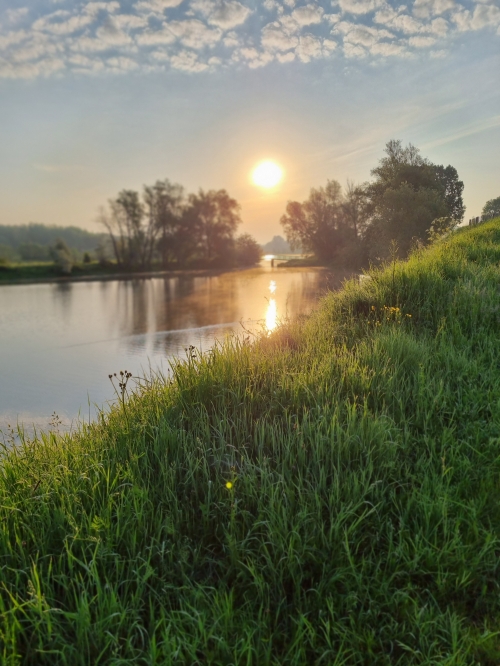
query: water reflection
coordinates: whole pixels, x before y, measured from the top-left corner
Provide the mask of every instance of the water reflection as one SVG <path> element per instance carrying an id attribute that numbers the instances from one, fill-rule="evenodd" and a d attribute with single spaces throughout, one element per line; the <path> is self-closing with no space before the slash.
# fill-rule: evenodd
<path id="1" fill-rule="evenodd" d="M 265 320 L 267 333 L 269 333 L 276 328 L 277 324 L 277 309 L 276 300 L 272 297 L 269 301 L 268 307 L 266 312 L 266 316 Z M 276 281 L 271 279 L 269 286 L 269 290 L 273 295 L 276 291 Z"/>
<path id="2" fill-rule="evenodd" d="M 269 333 L 276 328 L 277 324 L 277 311 L 276 300 L 273 298 L 269 300 L 269 304 L 266 313 L 266 320 L 265 318 L 266 325 L 266 329 Z"/>
<path id="3" fill-rule="evenodd" d="M 184 349 L 190 345 L 206 350 L 218 339 L 246 328 L 273 331 L 282 320 L 310 311 L 319 295 L 338 286 L 344 276 L 317 269 L 273 269 L 269 264 L 258 268 L 215 275 L 188 275 L 140 280 L 60 284 L 0 286 L 0 429 L 7 420 L 15 425 L 18 418 L 45 428 L 54 409 L 67 425 L 80 413 L 92 417 L 95 412 L 94 403 L 101 405 L 114 396 L 107 375 L 125 368 L 139 376 L 151 367 L 167 373 L 172 357 L 184 355 Z"/>

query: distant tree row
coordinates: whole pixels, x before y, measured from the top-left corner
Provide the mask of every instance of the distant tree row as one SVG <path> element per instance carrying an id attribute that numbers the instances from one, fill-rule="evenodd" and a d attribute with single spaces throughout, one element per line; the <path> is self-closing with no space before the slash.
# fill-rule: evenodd
<path id="1" fill-rule="evenodd" d="M 349 265 L 359 265 L 386 259 L 392 241 L 396 242 L 400 256 L 404 258 L 415 243 L 427 243 L 432 234 L 444 233 L 453 228 L 463 220 L 465 209 L 462 196 L 464 186 L 453 166 L 436 165 L 421 156 L 419 150 L 411 144 L 403 148 L 401 141 L 393 140 L 386 144 L 385 155 L 371 172 L 374 180 L 357 186 L 349 182 L 344 191 L 336 180 L 327 181 L 326 186 L 311 190 L 309 198 L 305 202 L 289 201 L 280 222 L 292 247 L 301 244 L 305 251 L 313 252 L 323 262 L 337 261 Z"/>
<path id="2" fill-rule="evenodd" d="M 0 245 L 9 247 L 22 258 L 28 260 L 41 260 L 49 258 L 49 247 L 54 245 L 58 240 L 62 240 L 70 247 L 81 252 L 92 251 L 103 239 L 104 233 L 95 233 L 73 226 L 62 227 L 58 226 L 51 226 L 38 223 L 31 223 L 23 225 L 0 225 Z"/>
<path id="3" fill-rule="evenodd" d="M 109 201 L 108 209 L 101 209 L 99 220 L 107 230 L 114 257 L 119 267 L 125 270 L 148 270 L 155 261 L 160 261 L 163 268 L 188 267 L 210 268 L 252 265 L 260 261 L 261 249 L 257 242 L 247 233 L 236 238 L 236 230 L 241 221 L 239 204 L 224 189 L 204 191 L 200 189 L 197 194 L 186 194 L 182 186 L 163 179 L 150 186 L 144 186 L 142 194 L 132 190 L 122 190 L 115 199 Z"/>

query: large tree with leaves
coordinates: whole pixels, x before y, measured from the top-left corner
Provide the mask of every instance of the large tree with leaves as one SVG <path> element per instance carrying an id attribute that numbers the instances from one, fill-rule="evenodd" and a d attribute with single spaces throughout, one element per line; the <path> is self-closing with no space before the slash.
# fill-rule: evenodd
<path id="1" fill-rule="evenodd" d="M 450 217 L 458 222 L 462 220 L 465 209 L 462 198 L 463 182 L 459 180 L 456 169 L 451 166 L 436 165 L 421 156 L 419 150 L 411 144 L 403 148 L 401 141 L 393 140 L 386 144 L 385 155 L 371 172 L 374 177 L 373 181 L 365 186 L 369 223 L 365 239 L 370 258 L 383 258 L 387 253 L 391 239 L 395 240 L 402 256 L 406 255 L 415 239 L 426 243 L 433 220 L 440 217 Z"/>
<path id="2" fill-rule="evenodd" d="M 237 201 L 230 196 L 225 189 L 204 191 L 200 189 L 198 193 L 189 196 L 179 231 L 180 238 L 185 246 L 189 246 L 191 256 L 197 259 L 206 266 L 217 265 L 229 265 L 232 261 L 234 246 L 234 235 L 238 226 L 241 222 L 240 213 L 240 207 Z"/>
<path id="3" fill-rule="evenodd" d="M 148 244 L 149 256 L 150 261 L 156 248 L 161 256 L 164 269 L 178 259 L 178 240 L 179 228 L 186 204 L 184 189 L 181 185 L 172 183 L 167 179 L 157 182 L 152 186 L 144 186 L 143 197 L 150 237 L 153 242 Z"/>
<path id="4" fill-rule="evenodd" d="M 360 204 L 357 198 L 358 194 L 356 188 L 352 187 L 348 188 L 347 196 L 343 193 L 342 188 L 336 180 L 329 180 L 325 187 L 312 188 L 308 199 L 302 203 L 295 201 L 289 201 L 286 208 L 286 212 L 281 218 L 280 222 L 284 228 L 287 239 L 293 249 L 300 245 L 305 251 L 313 252 L 321 261 L 327 262 L 334 259 L 346 245 L 356 241 L 361 223 L 360 216 Z"/>

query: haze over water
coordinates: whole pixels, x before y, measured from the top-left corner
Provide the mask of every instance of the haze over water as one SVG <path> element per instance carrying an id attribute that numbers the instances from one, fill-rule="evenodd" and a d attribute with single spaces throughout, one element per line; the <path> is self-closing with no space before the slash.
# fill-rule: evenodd
<path id="1" fill-rule="evenodd" d="M 149 367 L 167 373 L 171 359 L 185 356 L 185 348 L 192 345 L 205 351 L 228 334 L 245 332 L 242 325 L 255 331 L 274 329 L 279 322 L 310 311 L 320 295 L 339 286 L 343 278 L 325 270 L 310 268 L 286 269 L 271 268 L 268 261 L 257 268 L 207 276 L 185 275 L 167 278 L 4 286 L 0 288 L 0 429 L 5 431 L 7 424 L 23 423 L 29 433 L 34 425 L 47 431 L 53 411 L 63 420 L 63 430 L 74 426 L 79 417 L 86 420 L 96 418 L 96 405 L 101 407 L 115 398 L 108 374 L 127 369 L 135 376 L 147 375 Z"/>

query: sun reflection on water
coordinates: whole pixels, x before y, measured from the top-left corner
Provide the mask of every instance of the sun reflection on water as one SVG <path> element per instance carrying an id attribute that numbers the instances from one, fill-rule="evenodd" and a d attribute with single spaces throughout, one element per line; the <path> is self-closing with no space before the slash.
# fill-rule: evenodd
<path id="1" fill-rule="evenodd" d="M 276 301 L 274 298 L 270 298 L 268 303 L 268 307 L 266 313 L 266 328 L 269 333 L 276 328 L 277 324 L 277 308 Z M 277 288 L 275 280 L 271 280 L 269 286 L 269 291 L 273 294 L 275 293 Z"/>
<path id="2" fill-rule="evenodd" d="M 277 311 L 276 300 L 272 298 L 269 301 L 268 307 L 266 313 L 266 328 L 269 333 L 276 327 L 277 323 Z"/>

